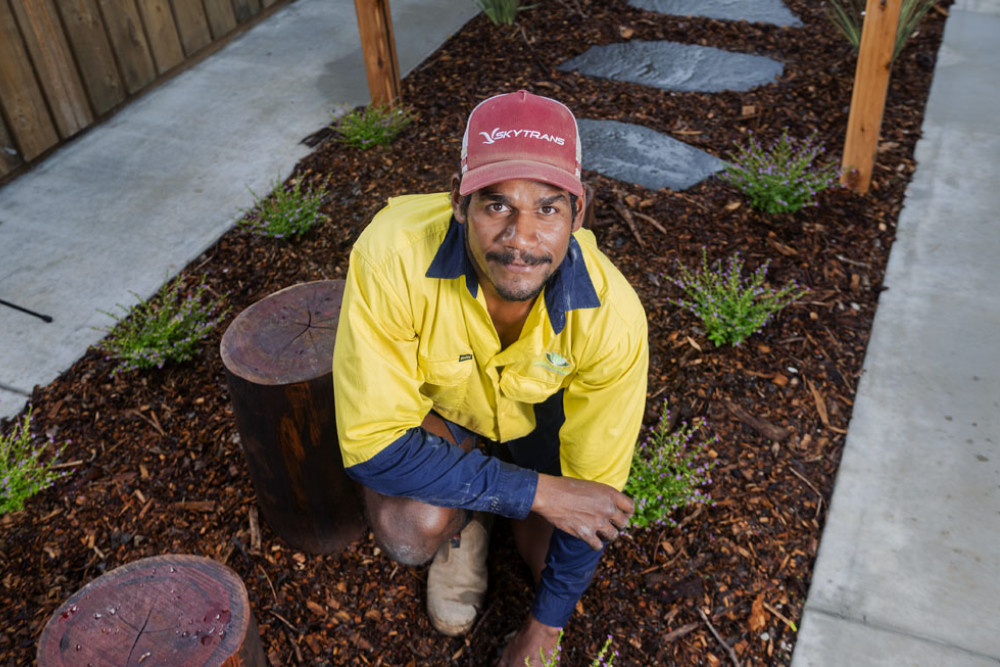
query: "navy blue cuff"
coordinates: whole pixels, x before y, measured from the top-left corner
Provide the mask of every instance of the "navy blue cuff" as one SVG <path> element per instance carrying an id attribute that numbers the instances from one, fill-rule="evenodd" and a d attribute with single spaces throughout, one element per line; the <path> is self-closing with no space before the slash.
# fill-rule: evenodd
<path id="1" fill-rule="evenodd" d="M 603 553 L 603 549 L 595 551 L 584 541 L 556 528 L 553 533 L 546 559 L 546 567 L 543 571 L 541 581 L 532 604 L 532 613 L 536 620 L 546 625 L 560 628 L 564 626 L 572 615 L 578 601 L 590 584 L 600 559 Z"/>

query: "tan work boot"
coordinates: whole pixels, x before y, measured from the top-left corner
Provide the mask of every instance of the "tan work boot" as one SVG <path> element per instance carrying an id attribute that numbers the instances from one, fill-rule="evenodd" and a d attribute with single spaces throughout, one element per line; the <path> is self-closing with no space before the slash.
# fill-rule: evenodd
<path id="1" fill-rule="evenodd" d="M 439 548 L 429 569 L 427 585 L 428 590 L 427 609 L 432 625 L 440 632 L 449 636 L 461 636 L 470 630 L 482 605 L 487 587 L 487 573 L 486 560 L 489 538 L 489 529 L 493 518 L 491 514 L 477 512 L 457 537 L 447 541 Z"/>

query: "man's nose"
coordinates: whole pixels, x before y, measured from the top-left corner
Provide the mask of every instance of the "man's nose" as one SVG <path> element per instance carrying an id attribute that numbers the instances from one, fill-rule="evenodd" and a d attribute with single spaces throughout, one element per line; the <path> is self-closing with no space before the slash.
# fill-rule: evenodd
<path id="1" fill-rule="evenodd" d="M 503 241 L 509 245 L 518 246 L 530 246 L 535 244 L 536 240 L 537 224 L 533 217 L 529 213 L 521 212 L 512 216 L 508 224 L 504 230 Z"/>

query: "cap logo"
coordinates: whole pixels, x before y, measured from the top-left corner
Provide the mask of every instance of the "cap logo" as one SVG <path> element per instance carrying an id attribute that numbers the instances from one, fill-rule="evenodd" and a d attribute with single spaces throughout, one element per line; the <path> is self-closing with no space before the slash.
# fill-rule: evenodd
<path id="1" fill-rule="evenodd" d="M 484 137 L 483 145 L 491 145 L 500 140 L 511 138 L 518 138 L 522 136 L 532 139 L 543 140 L 561 146 L 565 144 L 565 138 L 551 135 L 534 130 L 522 129 L 515 129 L 501 130 L 498 126 L 489 133 L 483 132 L 478 133 Z"/>

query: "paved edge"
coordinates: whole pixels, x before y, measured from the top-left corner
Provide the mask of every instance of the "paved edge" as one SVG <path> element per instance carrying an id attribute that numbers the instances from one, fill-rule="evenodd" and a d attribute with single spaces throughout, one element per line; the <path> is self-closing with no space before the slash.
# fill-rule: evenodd
<path id="1" fill-rule="evenodd" d="M 1000 230 L 994 218 L 1000 206 L 997 163 L 1000 158 L 1000 133 L 994 112 L 1000 103 L 1000 56 L 994 47 L 1000 37 L 1000 3 L 995 0 L 960 0 L 950 9 L 916 155 L 918 166 L 906 198 L 885 279 L 887 290 L 880 299 L 850 428 L 792 662 L 793 667 L 855 665 L 980 665 L 1000 662 L 1000 578 L 1000 536 L 997 531 L 1000 500 L 1000 382 L 995 332 L 1000 325 L 1000 299 L 995 258 L 1000 252 Z"/>

